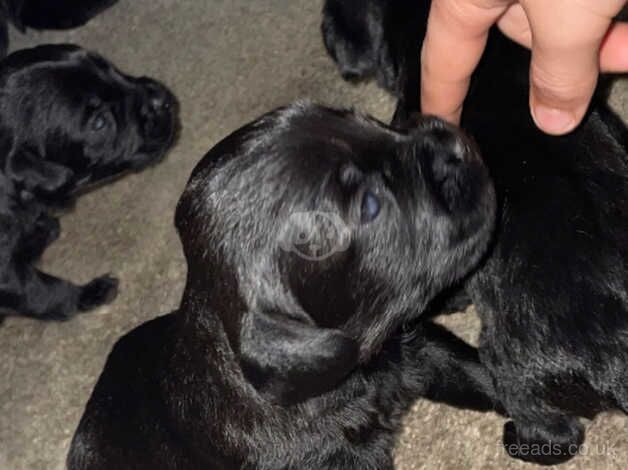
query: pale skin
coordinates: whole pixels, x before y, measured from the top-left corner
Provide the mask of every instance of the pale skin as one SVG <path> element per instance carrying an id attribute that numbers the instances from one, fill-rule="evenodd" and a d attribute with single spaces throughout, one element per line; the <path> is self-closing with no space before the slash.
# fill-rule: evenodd
<path id="1" fill-rule="evenodd" d="M 530 111 L 538 127 L 548 134 L 561 135 L 572 131 L 582 120 L 594 91 L 600 71 L 617 73 L 628 72 L 628 24 L 612 21 L 626 4 L 627 0 L 433 0 L 425 39 L 421 55 L 421 104 L 423 112 L 440 116 L 455 124 L 459 123 L 464 99 L 468 90 L 470 77 L 477 65 L 485 47 L 489 29 L 496 24 L 505 35 L 532 50 L 532 60 L 530 68 Z"/>

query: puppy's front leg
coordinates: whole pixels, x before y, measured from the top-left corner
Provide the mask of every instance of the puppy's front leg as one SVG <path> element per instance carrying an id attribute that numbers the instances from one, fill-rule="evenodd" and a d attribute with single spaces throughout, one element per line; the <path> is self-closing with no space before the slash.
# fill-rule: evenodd
<path id="1" fill-rule="evenodd" d="M 460 339 L 443 327 L 432 322 L 424 320 L 416 324 L 410 340 L 402 345 L 403 356 L 407 359 L 407 377 L 411 378 L 420 395 L 432 400 L 458 407 L 483 411 L 494 410 L 501 412 L 502 407 L 496 394 L 492 379 L 487 369 L 480 363 L 477 350 Z"/>
<path id="2" fill-rule="evenodd" d="M 117 293 L 117 279 L 107 276 L 103 276 L 95 279 L 83 286 L 78 286 L 69 282 L 42 272 L 29 265 L 19 265 L 14 267 L 5 279 L 1 287 L 3 301 L 0 308 L 13 312 L 14 314 L 49 320 L 64 320 L 69 318 L 79 311 L 86 311 L 98 306 L 109 302 L 114 299 Z"/>
<path id="3" fill-rule="evenodd" d="M 18 255 L 20 259 L 26 263 L 37 260 L 48 246 L 59 237 L 60 231 L 60 225 L 58 219 L 43 212 L 33 225 L 32 229 L 25 233 L 18 248 Z"/>

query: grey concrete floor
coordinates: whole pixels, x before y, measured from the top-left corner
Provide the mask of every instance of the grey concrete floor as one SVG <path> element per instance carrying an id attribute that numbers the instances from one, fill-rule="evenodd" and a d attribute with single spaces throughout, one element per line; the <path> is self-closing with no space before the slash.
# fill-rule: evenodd
<path id="1" fill-rule="evenodd" d="M 177 306 L 184 280 L 185 266 L 172 222 L 174 207 L 193 166 L 216 141 L 245 122 L 274 107 L 304 96 L 332 105 L 353 106 L 387 121 L 392 111 L 392 101 L 373 85 L 354 87 L 343 83 L 323 51 L 318 29 L 321 0 L 120 0 L 118 5 L 83 28 L 71 32 L 13 34 L 13 49 L 46 42 L 73 42 L 100 52 L 130 73 L 155 76 L 173 87 L 181 102 L 183 129 L 178 145 L 161 165 L 108 186 L 79 199 L 75 210 L 62 218 L 63 236 L 45 254 L 42 265 L 51 272 L 81 282 L 108 271 L 120 277 L 121 292 L 115 303 L 65 323 L 43 323 L 17 318 L 8 319 L 0 329 L 0 470 L 62 470 L 68 445 L 86 401 L 113 343 L 118 337 L 144 321 Z M 461 411 L 421 400 L 412 408 L 396 452 L 399 469 L 503 469 L 532 468 L 506 458 L 499 444 L 503 420 L 495 415 Z M 597 418 L 588 428 L 588 454 L 563 467 L 571 469 L 628 469 L 628 418 L 609 414 Z M 471 341 L 477 336 L 478 322 L 472 311 L 449 318 L 445 322 Z M 619 82 L 612 99 L 615 107 L 628 117 L 628 81 Z"/>

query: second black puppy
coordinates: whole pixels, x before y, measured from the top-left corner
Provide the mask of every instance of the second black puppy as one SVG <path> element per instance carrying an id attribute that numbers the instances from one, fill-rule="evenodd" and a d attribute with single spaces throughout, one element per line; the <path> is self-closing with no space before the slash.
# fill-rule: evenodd
<path id="1" fill-rule="evenodd" d="M 23 32 L 26 28 L 43 29 L 67 29 L 77 27 L 82 25 L 104 10 L 115 4 L 118 0 L 0 0 L 0 58 L 5 57 L 8 47 L 8 24 L 11 24 Z"/>
<path id="2" fill-rule="evenodd" d="M 78 286 L 40 271 L 33 265 L 45 248 L 59 235 L 59 221 L 49 213 L 54 207 L 65 203 L 88 185 L 130 170 L 140 170 L 160 159 L 173 142 L 176 120 L 173 95 L 161 84 L 148 78 L 134 78 L 123 74 L 101 57 L 74 46 L 64 45 L 49 45 L 16 52 L 0 62 L 0 315 L 24 315 L 42 319 L 65 319 L 79 310 L 87 310 L 112 299 L 116 292 L 117 281 L 109 277 L 98 278 L 84 286 Z"/>
<path id="3" fill-rule="evenodd" d="M 493 225 L 494 197 L 484 166 L 464 137 L 436 120 L 428 120 L 407 135 L 355 114 L 302 103 L 269 114 L 229 136 L 210 151 L 196 168 L 179 203 L 175 217 L 188 265 L 187 283 L 179 311 L 140 326 L 117 343 L 89 401 L 73 441 L 68 461 L 69 470 L 150 469 L 291 469 L 392 470 L 392 448 L 402 415 L 417 397 L 426 396 L 460 406 L 488 409 L 494 407 L 492 384 L 477 358 L 476 351 L 436 324 L 420 322 L 404 336 L 392 334 L 404 322 L 417 317 L 436 293 L 468 272 L 482 255 Z"/>

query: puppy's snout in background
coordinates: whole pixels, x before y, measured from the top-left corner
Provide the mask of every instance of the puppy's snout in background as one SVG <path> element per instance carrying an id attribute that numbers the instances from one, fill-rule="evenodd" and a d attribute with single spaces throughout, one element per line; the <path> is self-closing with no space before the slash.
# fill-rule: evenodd
<path id="1" fill-rule="evenodd" d="M 162 84 L 154 80 L 143 77 L 139 81 L 141 101 L 139 110 L 140 118 L 142 119 L 144 136 L 147 140 L 147 144 L 161 144 L 165 140 L 171 139 L 172 135 L 175 131 L 176 99 L 172 93 Z"/>
<path id="2" fill-rule="evenodd" d="M 147 113 L 160 114 L 168 111 L 172 106 L 174 102 L 174 97 L 168 89 L 160 83 L 150 79 L 144 78 L 142 84 L 145 90 L 147 102 L 146 111 Z"/>

